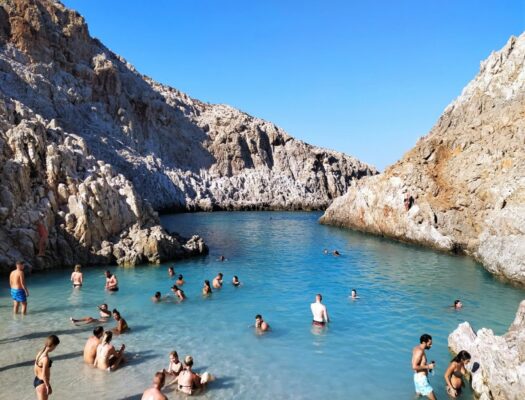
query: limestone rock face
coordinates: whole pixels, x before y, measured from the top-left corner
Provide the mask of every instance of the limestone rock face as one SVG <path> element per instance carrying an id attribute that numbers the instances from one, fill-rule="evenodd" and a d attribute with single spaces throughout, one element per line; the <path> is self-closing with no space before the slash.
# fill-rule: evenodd
<path id="1" fill-rule="evenodd" d="M 335 200 L 321 219 L 323 223 L 339 225 L 445 250 L 466 253 L 476 258 L 491 272 L 517 282 L 525 283 L 525 49 L 525 33 L 518 38 L 512 37 L 502 50 L 491 54 L 481 65 L 480 73 L 447 108 L 429 134 L 421 139 L 403 158 L 380 175 L 353 182 L 347 194 Z"/>
<path id="2" fill-rule="evenodd" d="M 37 269 L 51 268 L 76 264 L 113 264 L 134 265 L 147 262 L 154 263 L 176 258 L 206 253 L 207 249 L 198 235 L 187 241 L 177 236 L 171 235 L 159 226 L 158 216 L 147 202 L 142 201 L 129 181 L 107 164 L 89 154 L 86 143 L 81 137 L 63 131 L 54 120 L 50 122 L 35 114 L 18 102 L 9 100 L 0 93 L 0 272 L 5 272 L 19 259 L 25 260 Z M 41 233 L 38 226 L 42 225 L 49 235 L 44 257 L 37 257 Z"/>
<path id="3" fill-rule="evenodd" d="M 475 392 L 479 395 L 481 400 L 522 400 L 525 392 L 525 300 L 520 305 L 515 319 L 508 332 L 503 336 L 497 336 L 489 329 L 482 328 L 475 334 L 468 322 L 461 323 L 456 330 L 449 335 L 448 344 L 452 351 L 456 353 L 462 350 L 468 351 L 472 357 L 471 364 L 479 363 L 479 370 L 472 374 L 472 386 Z"/>
<path id="4" fill-rule="evenodd" d="M 351 180 L 376 173 L 375 169 L 341 153 L 318 148 L 294 139 L 273 124 L 253 117 L 228 106 L 206 104 L 191 98 L 175 89 L 161 85 L 140 74 L 124 60 L 90 37 L 86 23 L 77 13 L 52 0 L 4 0 L 0 12 L 0 77 L 5 95 L 19 101 L 47 120 L 55 119 L 57 125 L 66 131 L 83 138 L 94 157 L 107 163 L 133 183 L 135 190 L 156 209 L 208 210 L 221 209 L 325 209 L 333 199 L 345 193 Z"/>

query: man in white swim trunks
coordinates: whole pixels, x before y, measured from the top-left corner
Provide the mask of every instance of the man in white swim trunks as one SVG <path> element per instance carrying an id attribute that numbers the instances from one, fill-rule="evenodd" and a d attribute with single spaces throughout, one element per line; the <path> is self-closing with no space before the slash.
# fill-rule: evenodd
<path id="1" fill-rule="evenodd" d="M 325 305 L 321 303 L 322 301 L 322 295 L 317 293 L 316 298 L 316 302 L 311 304 L 311 310 L 313 317 L 312 325 L 320 327 L 324 327 L 329 321 L 329 317 L 327 311 L 327 309 Z"/>
<path id="2" fill-rule="evenodd" d="M 434 362 L 429 363 L 428 365 L 425 351 L 430 349 L 432 345 L 432 337 L 427 334 L 423 334 L 420 338 L 420 344 L 413 348 L 412 357 L 412 368 L 414 371 L 414 382 L 416 394 L 424 396 L 431 400 L 436 400 L 433 390 L 428 381 L 428 372 L 433 370 L 435 366 Z"/>

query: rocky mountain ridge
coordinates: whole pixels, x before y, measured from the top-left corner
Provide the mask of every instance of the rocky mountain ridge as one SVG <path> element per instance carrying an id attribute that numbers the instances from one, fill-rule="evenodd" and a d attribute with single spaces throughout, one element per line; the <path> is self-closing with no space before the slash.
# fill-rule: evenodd
<path id="1" fill-rule="evenodd" d="M 491 272 L 514 282 L 525 283 L 525 58 L 525 34 L 509 40 L 502 50 L 493 53 L 482 63 L 479 74 L 448 107 L 427 136 L 421 138 L 413 149 L 406 153 L 403 158 L 379 175 L 353 182 L 347 194 L 335 200 L 322 217 L 321 223 L 334 224 L 443 250 L 469 254 L 478 260 Z"/>
<path id="2" fill-rule="evenodd" d="M 188 241 L 163 231 L 154 210 L 315 209 L 325 208 L 332 199 L 344 193 L 351 181 L 376 172 L 373 168 L 341 153 L 320 149 L 294 139 L 273 124 L 253 117 L 225 105 L 210 105 L 191 98 L 178 90 L 159 84 L 137 72 L 131 65 L 89 35 L 88 27 L 80 15 L 54 0 L 3 0 L 0 4 L 0 211 L 0 270 L 6 270 L 20 257 L 38 268 L 66 266 L 76 263 L 92 264 L 156 262 L 207 251 L 204 243 L 197 236 Z M 48 235 L 45 256 L 38 257 L 40 242 Z"/>

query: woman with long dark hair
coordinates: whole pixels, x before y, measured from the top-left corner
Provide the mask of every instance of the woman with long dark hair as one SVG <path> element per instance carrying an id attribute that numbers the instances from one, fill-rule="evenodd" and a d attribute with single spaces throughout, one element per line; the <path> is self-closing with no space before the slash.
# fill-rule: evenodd
<path id="1" fill-rule="evenodd" d="M 462 387 L 464 386 L 463 377 L 467 373 L 466 366 L 471 361 L 471 356 L 466 350 L 462 350 L 452 359 L 446 371 L 444 376 L 447 387 L 447 392 L 452 398 L 456 398 L 460 395 Z"/>

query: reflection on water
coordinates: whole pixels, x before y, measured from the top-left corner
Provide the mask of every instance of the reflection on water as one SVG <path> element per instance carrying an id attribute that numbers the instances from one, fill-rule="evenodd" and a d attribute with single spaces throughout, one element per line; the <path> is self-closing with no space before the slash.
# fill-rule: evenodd
<path id="1" fill-rule="evenodd" d="M 439 398 L 446 398 L 443 374 L 450 357 L 447 347 L 447 336 L 461 321 L 468 320 L 477 328 L 487 326 L 502 334 L 511 322 L 524 291 L 498 282 L 470 259 L 450 256 L 340 229 L 316 224 L 320 213 L 241 213 L 181 214 L 164 217 L 163 222 L 169 229 L 188 235 L 198 231 L 210 246 L 210 257 L 175 262 L 176 274 L 183 273 L 186 283 L 182 288 L 188 297 L 184 303 L 164 302 L 155 305 L 150 299 L 154 292 L 169 293 L 174 280 L 168 277 L 167 265 L 132 268 L 111 268 L 118 276 L 121 290 L 113 295 L 104 292 L 103 268 L 85 268 L 85 286 L 78 291 L 71 288 L 69 271 L 48 272 L 29 277 L 29 316 L 12 318 L 6 281 L 1 284 L 0 299 L 0 398 L 33 399 L 33 361 L 46 336 L 52 333 L 60 335 L 61 344 L 53 354 L 52 382 L 55 400 L 74 396 L 80 399 L 139 399 L 156 371 L 168 367 L 168 353 L 176 349 L 181 357 L 192 354 L 197 371 L 209 371 L 218 377 L 200 398 L 227 399 L 321 398 L 340 399 L 405 399 L 413 397 L 412 374 L 410 367 L 411 350 L 423 332 L 431 333 L 435 341 L 428 357 L 437 361 L 437 372 L 430 380 Z M 116 348 L 125 342 L 129 361 L 117 372 L 107 373 L 83 364 L 79 352 L 94 326 L 72 326 L 68 317 L 97 316 L 96 305 L 106 302 L 111 308 L 118 308 L 131 327 L 131 333 L 114 338 Z M 316 293 L 322 293 L 332 321 L 327 328 L 312 327 L 310 307 Z M 201 294 L 203 281 L 214 277 L 219 271 L 224 273 L 224 287 L 205 299 Z M 260 313 L 271 326 L 271 332 L 257 336 L 253 327 L 255 315 Z M 456 298 L 461 298 L 466 307 L 458 312 L 449 307 Z M 232 275 L 238 275 L 244 286 L 235 289 L 231 284 Z M 184 399 L 170 387 L 166 391 L 170 399 Z M 360 299 L 353 302 L 349 297 L 351 288 L 357 289 Z M 324 248 L 341 252 L 341 257 L 323 254 Z M 228 258 L 224 263 L 216 260 L 221 254 Z M 104 325 L 113 328 L 114 320 Z M 463 398 L 471 397 L 468 390 Z"/>

